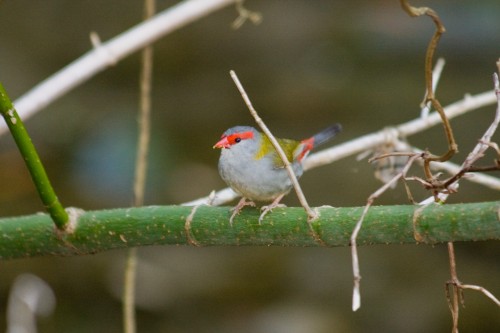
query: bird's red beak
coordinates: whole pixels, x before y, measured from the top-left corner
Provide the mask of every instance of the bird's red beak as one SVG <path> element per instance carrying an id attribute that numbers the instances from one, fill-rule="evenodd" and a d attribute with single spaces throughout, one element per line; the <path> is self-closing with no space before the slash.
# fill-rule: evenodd
<path id="1" fill-rule="evenodd" d="M 230 148 L 231 145 L 228 140 L 227 136 L 223 136 L 213 147 L 214 148 Z"/>

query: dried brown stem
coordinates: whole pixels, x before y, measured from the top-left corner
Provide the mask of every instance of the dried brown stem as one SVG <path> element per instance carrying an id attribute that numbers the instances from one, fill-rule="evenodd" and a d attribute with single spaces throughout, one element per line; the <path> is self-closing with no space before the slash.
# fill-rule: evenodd
<path id="1" fill-rule="evenodd" d="M 437 13 L 432 9 L 428 7 L 413 7 L 405 0 L 401 0 L 402 7 L 411 17 L 418 17 L 424 15 L 429 16 L 437 27 L 429 43 L 426 54 L 425 63 L 426 96 L 423 104 L 426 104 L 430 102 L 433 107 L 439 114 L 442 121 L 448 144 L 448 151 L 439 156 L 431 154 L 425 158 L 424 167 L 424 171 L 426 176 L 429 180 L 432 179 L 432 173 L 430 169 L 430 161 L 437 161 L 442 162 L 447 161 L 459 150 L 455 140 L 451 126 L 440 102 L 435 96 L 433 89 L 433 85 L 432 64 L 436 48 L 442 35 L 446 30 Z"/>
<path id="2" fill-rule="evenodd" d="M 448 242 L 448 248 L 450 268 L 451 278 L 446 284 L 446 294 L 448 303 L 452 316 L 453 324 L 452 333 L 458 333 L 459 306 L 459 302 L 463 304 L 463 292 L 459 287 L 460 283 L 457 276 L 456 267 L 455 255 L 454 250 L 454 246 L 452 242 Z M 451 293 L 449 292 L 451 287 Z"/>
<path id="3" fill-rule="evenodd" d="M 133 190 L 134 194 L 134 206 L 142 206 L 144 203 L 144 199 L 147 169 L 147 159 L 149 151 L 150 133 L 151 94 L 152 84 L 153 58 L 153 47 L 149 44 L 142 53 L 139 88 L 140 92 L 140 100 L 138 122 L 139 131 Z M 123 303 L 123 324 L 125 333 L 135 333 L 137 330 L 137 324 L 135 307 L 137 266 L 138 258 L 136 248 L 130 248 L 128 253 L 124 272 Z M 144 20 L 153 16 L 155 12 L 155 0 L 144 0 Z"/>

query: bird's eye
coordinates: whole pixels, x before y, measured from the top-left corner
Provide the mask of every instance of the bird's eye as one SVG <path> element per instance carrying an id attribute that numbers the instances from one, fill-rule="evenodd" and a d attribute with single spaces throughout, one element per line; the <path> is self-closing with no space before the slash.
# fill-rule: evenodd
<path id="1" fill-rule="evenodd" d="M 240 132 L 231 134 L 226 137 L 228 139 L 226 140 L 229 145 L 233 145 L 239 143 L 243 140 L 249 139 L 253 137 L 253 132 L 249 131 L 245 132 Z"/>

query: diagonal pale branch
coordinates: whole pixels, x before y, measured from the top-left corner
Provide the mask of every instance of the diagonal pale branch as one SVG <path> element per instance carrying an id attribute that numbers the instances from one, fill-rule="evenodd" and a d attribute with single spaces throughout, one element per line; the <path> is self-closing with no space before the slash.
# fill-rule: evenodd
<path id="1" fill-rule="evenodd" d="M 118 248 L 152 245 L 157 245 L 238 246 L 248 245 L 261 246 L 349 246 L 351 233 L 364 207 L 341 208 L 319 207 L 320 217 L 311 224 L 323 242 L 319 243 L 311 234 L 307 222 L 307 215 L 301 207 L 277 208 L 266 217 L 266 223 L 259 225 L 258 220 L 260 213 L 258 209 L 245 209 L 241 214 L 237 224 L 229 228 L 227 221 L 230 214 L 228 207 L 213 207 L 201 205 L 195 210 L 186 206 L 156 206 L 83 212 L 80 216 L 73 233 L 61 235 L 55 232 L 50 216 L 39 214 L 21 217 L 0 219 L 0 259 L 53 255 L 82 255 Z M 500 240 L 500 201 L 479 203 L 439 205 L 430 205 L 425 208 L 413 205 L 397 206 L 375 206 L 370 209 L 357 238 L 357 245 L 380 244 L 414 244 L 418 243 L 433 244 L 454 241 Z"/>
<path id="2" fill-rule="evenodd" d="M 39 110 L 45 107 L 77 86 L 85 82 L 98 73 L 112 66 L 127 56 L 158 40 L 162 37 L 203 17 L 235 2 L 237 0 L 185 0 L 159 13 L 152 18 L 128 30 L 108 41 L 98 45 L 92 50 L 88 52 L 61 70 L 45 80 L 14 102 L 22 119 L 26 119 Z M 7 128 L 0 122 L 0 135 L 6 132 Z"/>
<path id="3" fill-rule="evenodd" d="M 336 145 L 309 155 L 303 163 L 305 171 L 321 166 L 326 165 L 350 156 L 355 155 L 383 144 L 387 141 L 388 131 L 385 129 L 380 131 L 367 134 L 347 142 Z M 492 90 L 479 94 L 465 97 L 464 99 L 451 104 L 444 108 L 445 112 L 449 120 L 471 111 L 496 103 L 496 99 L 495 92 Z M 435 111 L 425 118 L 420 117 L 389 129 L 395 137 L 407 137 L 416 134 L 441 123 L 440 115 Z M 205 197 L 197 199 L 184 203 L 184 205 L 193 206 L 203 204 L 221 205 L 235 199 L 238 195 L 228 188 L 215 192 L 214 197 Z M 487 175 L 483 180 L 487 182 L 491 178 L 493 182 L 490 187 L 497 189 L 499 185 L 500 180 Z M 475 173 L 475 175 L 480 175 L 480 173 Z"/>
<path id="4" fill-rule="evenodd" d="M 240 93 L 246 104 L 248 109 L 258 125 L 269 139 L 284 164 L 294 188 L 298 198 L 302 206 L 303 206 L 309 217 L 308 221 L 314 220 L 317 216 L 317 213 L 311 209 L 304 195 L 297 178 L 287 157 L 282 148 L 272 133 L 265 124 L 258 114 L 253 105 L 237 76 L 235 72 L 231 69 L 230 74 Z"/>

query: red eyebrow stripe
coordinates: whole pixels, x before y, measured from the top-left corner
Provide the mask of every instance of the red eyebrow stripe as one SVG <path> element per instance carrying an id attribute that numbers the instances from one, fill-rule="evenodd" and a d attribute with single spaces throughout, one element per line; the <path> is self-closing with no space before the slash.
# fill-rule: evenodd
<path id="1" fill-rule="evenodd" d="M 234 141 L 236 138 L 247 139 L 253 138 L 254 135 L 252 131 L 245 131 L 247 132 L 242 132 L 231 134 L 228 136 L 227 137 L 228 141 L 232 144 L 236 142 Z"/>

